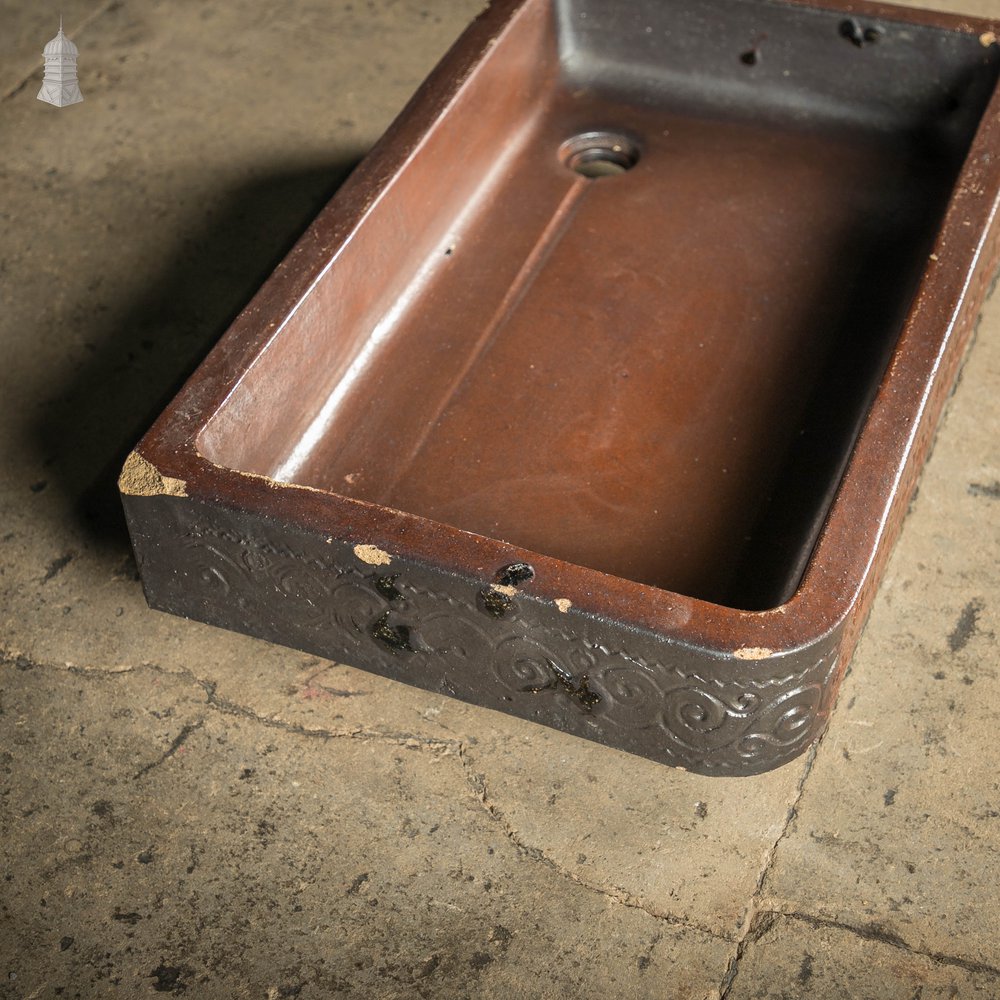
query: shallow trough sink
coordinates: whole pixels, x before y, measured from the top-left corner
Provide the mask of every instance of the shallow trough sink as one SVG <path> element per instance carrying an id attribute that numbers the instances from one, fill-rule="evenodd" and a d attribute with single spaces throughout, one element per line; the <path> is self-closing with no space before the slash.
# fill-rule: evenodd
<path id="1" fill-rule="evenodd" d="M 798 755 L 821 733 L 997 262 L 999 52 L 990 23 L 894 7 L 743 0 L 555 0 L 500 0 L 466 31 L 383 138 L 312 225 L 128 459 L 120 485 L 147 598 L 153 607 L 260 636 L 694 771 L 733 775 L 765 771 Z"/>

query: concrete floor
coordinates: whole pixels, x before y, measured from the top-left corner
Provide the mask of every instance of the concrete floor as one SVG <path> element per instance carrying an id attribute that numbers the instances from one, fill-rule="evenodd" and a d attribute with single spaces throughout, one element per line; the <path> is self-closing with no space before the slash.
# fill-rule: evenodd
<path id="1" fill-rule="evenodd" d="M 0 0 L 0 345 L 0 856 L 0 997 L 354 997 L 936 998 L 1000 996 L 1000 680 L 995 634 L 1000 622 L 1000 299 L 987 309 L 828 732 L 814 754 L 761 778 L 698 778 L 295 652 L 146 610 L 113 487 L 122 456 L 476 10 L 476 0 L 270 1 L 60 0 L 67 29 L 79 46 L 83 104 L 59 110 L 36 101 L 40 47 L 55 31 L 50 5 Z M 959 0 L 970 12 L 1000 16 L 1000 0 Z"/>

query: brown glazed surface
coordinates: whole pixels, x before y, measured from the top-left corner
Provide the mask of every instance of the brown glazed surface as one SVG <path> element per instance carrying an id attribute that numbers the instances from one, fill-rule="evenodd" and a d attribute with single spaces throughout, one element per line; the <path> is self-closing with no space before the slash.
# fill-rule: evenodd
<path id="1" fill-rule="evenodd" d="M 152 605 L 306 649 L 681 766 L 729 775 L 766 770 L 801 752 L 821 731 L 996 262 L 998 51 L 988 24 L 894 8 L 703 0 L 677 5 L 528 0 L 495 4 L 463 36 L 373 152 L 301 240 L 138 448 L 121 486 L 148 597 Z"/>

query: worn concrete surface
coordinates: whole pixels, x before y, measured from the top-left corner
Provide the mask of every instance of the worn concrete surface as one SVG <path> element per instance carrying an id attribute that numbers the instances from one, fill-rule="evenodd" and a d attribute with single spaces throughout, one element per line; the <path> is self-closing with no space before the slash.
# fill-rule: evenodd
<path id="1" fill-rule="evenodd" d="M 714 780 L 676 772 L 315 658 L 146 610 L 135 575 L 112 483 L 126 451 L 478 7 L 475 2 L 187 2 L 66 0 L 66 25 L 79 47 L 83 104 L 59 110 L 37 102 L 36 52 L 55 30 L 39 5 L 2 0 L 0 51 L 0 465 L 0 997 L 204 996 L 275 997 L 891 997 L 1000 996 L 1000 766 L 996 637 L 1000 599 L 1000 304 L 989 305 L 828 734 L 814 755 L 758 779 Z M 1000 17 L 997 0 L 963 8 Z"/>

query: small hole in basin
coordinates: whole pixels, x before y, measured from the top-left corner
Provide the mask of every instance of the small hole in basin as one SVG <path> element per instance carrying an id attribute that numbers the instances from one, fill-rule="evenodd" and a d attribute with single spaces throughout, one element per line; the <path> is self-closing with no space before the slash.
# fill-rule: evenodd
<path id="1" fill-rule="evenodd" d="M 585 177 L 594 179 L 622 174 L 633 167 L 639 159 L 637 144 L 624 135 L 610 132 L 587 132 L 574 137 L 561 144 L 560 155 L 563 163 L 572 170 Z"/>

